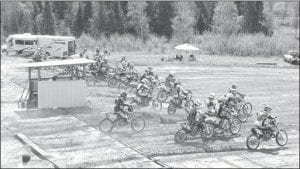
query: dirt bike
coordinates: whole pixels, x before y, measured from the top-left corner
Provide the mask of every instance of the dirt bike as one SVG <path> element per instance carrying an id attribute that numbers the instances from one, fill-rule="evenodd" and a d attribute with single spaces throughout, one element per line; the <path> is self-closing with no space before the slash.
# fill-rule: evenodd
<path id="1" fill-rule="evenodd" d="M 180 98 L 176 97 L 172 97 L 174 98 L 170 100 L 169 105 L 167 110 L 168 112 L 168 114 L 175 114 L 177 109 L 181 109 L 183 108 L 188 109 L 191 108 L 194 103 L 194 101 L 192 99 L 192 93 L 191 91 L 187 91 L 189 92 L 187 93 L 185 98 L 183 98 L 180 102 Z M 183 102 L 185 102 L 183 107 L 182 106 Z"/>
<path id="2" fill-rule="evenodd" d="M 131 104 L 133 104 L 137 106 L 138 108 L 138 106 L 145 107 L 149 105 L 152 100 L 152 106 L 154 110 L 159 111 L 162 109 L 162 103 L 160 102 L 155 98 L 151 95 L 150 95 L 143 97 L 139 96 L 133 97 L 132 98 Z"/>
<path id="3" fill-rule="evenodd" d="M 173 90 L 168 88 L 164 85 L 162 85 L 158 87 L 157 99 L 162 102 L 165 102 L 168 98 L 169 97 L 174 95 L 174 91 L 171 91 Z"/>
<path id="4" fill-rule="evenodd" d="M 235 102 L 231 100 L 232 101 L 227 101 L 223 98 L 222 98 L 218 100 L 219 106 L 220 111 L 223 111 L 228 113 L 232 116 L 238 119 L 242 122 L 246 122 L 249 116 L 247 112 L 247 108 L 245 104 L 240 104 Z"/>
<path id="5" fill-rule="evenodd" d="M 133 131 L 138 132 L 142 131 L 144 129 L 145 125 L 145 121 L 143 117 L 139 115 L 135 115 L 137 114 L 135 113 L 132 106 L 130 105 L 125 107 L 127 107 L 127 110 L 125 110 L 128 114 L 128 122 L 127 122 L 119 116 L 121 115 L 111 114 L 106 114 L 106 118 L 103 119 L 99 124 L 99 130 L 105 133 L 108 133 L 112 131 L 114 127 L 121 127 L 130 124 L 131 127 Z"/>
<path id="6" fill-rule="evenodd" d="M 275 138 L 276 142 L 279 146 L 284 146 L 287 144 L 288 140 L 288 135 L 286 131 L 278 128 L 279 123 L 275 121 L 277 117 L 273 117 L 275 118 L 271 118 L 270 122 L 270 126 L 272 126 L 265 129 L 259 128 L 252 128 L 251 131 L 252 133 L 247 137 L 246 144 L 248 148 L 248 149 L 253 150 L 257 149 L 262 141 L 268 141 L 272 139 L 273 138 Z"/>
<path id="7" fill-rule="evenodd" d="M 113 73 L 109 73 L 109 77 L 107 83 L 108 83 L 108 87 L 117 87 L 119 83 L 120 82 L 122 77 L 123 77 L 125 76 Z"/>
<path id="8" fill-rule="evenodd" d="M 221 133 L 225 131 L 229 131 L 232 135 L 234 135 L 238 134 L 241 128 L 241 123 L 239 119 L 230 112 L 231 110 L 220 107 L 218 111 L 219 117 L 211 116 L 207 116 L 209 117 L 205 118 L 205 121 L 207 125 L 209 124 L 213 126 L 214 126 L 216 134 L 217 133 Z"/>
<path id="9" fill-rule="evenodd" d="M 188 139 L 188 137 L 193 137 L 199 135 L 201 135 L 201 137 L 207 139 L 212 137 L 214 133 L 214 127 L 211 125 L 205 125 L 205 123 L 204 121 L 200 121 L 201 125 L 192 125 L 186 122 L 180 123 L 181 125 L 181 129 L 178 130 L 174 136 L 174 139 L 175 143 L 182 143 Z"/>
<path id="10" fill-rule="evenodd" d="M 118 90 L 120 91 L 125 90 L 131 89 L 129 88 L 131 83 L 133 82 L 137 82 L 138 79 L 137 78 L 133 76 L 129 76 L 127 75 L 126 77 L 121 80 L 118 86 Z"/>

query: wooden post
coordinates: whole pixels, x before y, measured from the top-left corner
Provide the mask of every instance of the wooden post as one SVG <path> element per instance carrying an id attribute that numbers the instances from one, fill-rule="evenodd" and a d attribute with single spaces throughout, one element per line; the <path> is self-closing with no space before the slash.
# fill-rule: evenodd
<path id="1" fill-rule="evenodd" d="M 74 76 L 74 68 L 72 64 L 71 69 L 71 80 L 73 80 Z"/>
<path id="2" fill-rule="evenodd" d="M 31 68 L 29 66 L 28 70 L 28 74 L 29 86 L 29 91 L 31 92 L 32 87 L 31 80 Z"/>
<path id="3" fill-rule="evenodd" d="M 83 65 L 83 79 L 85 79 L 86 73 L 86 65 Z"/>
<path id="4" fill-rule="evenodd" d="M 38 68 L 38 81 L 42 80 L 41 79 L 40 68 Z"/>

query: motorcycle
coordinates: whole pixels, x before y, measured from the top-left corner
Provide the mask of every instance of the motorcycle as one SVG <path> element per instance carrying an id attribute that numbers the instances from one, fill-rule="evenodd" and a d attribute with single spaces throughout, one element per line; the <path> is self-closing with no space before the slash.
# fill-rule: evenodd
<path id="1" fill-rule="evenodd" d="M 271 127 L 264 129 L 256 128 L 252 128 L 251 131 L 252 133 L 248 136 L 246 142 L 246 147 L 247 145 L 248 149 L 253 150 L 257 149 L 262 141 L 268 141 L 272 139 L 273 138 L 275 138 L 276 142 L 279 146 L 284 146 L 287 144 L 288 140 L 288 135 L 286 131 L 282 129 L 279 129 L 278 126 L 280 123 L 279 124 L 276 120 L 277 117 L 275 117 L 270 119 L 270 123 Z"/>
<path id="2" fill-rule="evenodd" d="M 249 116 L 247 112 L 247 108 L 245 104 L 239 104 L 238 102 L 236 103 L 233 101 L 232 100 L 227 102 L 222 96 L 218 101 L 219 105 L 219 111 L 223 111 L 228 113 L 232 116 L 238 119 L 242 122 L 246 122 Z"/>
<path id="3" fill-rule="evenodd" d="M 194 103 L 194 101 L 192 99 L 192 93 L 189 89 L 187 94 L 185 98 L 182 99 L 184 100 L 180 100 L 180 98 L 176 97 L 172 97 L 174 98 L 170 100 L 169 105 L 167 110 L 168 112 L 168 114 L 175 114 L 177 109 L 181 109 L 183 108 L 187 109 L 191 108 Z M 183 107 L 182 108 L 183 101 L 185 102 Z"/>
<path id="4" fill-rule="evenodd" d="M 159 86 L 158 88 L 157 99 L 162 102 L 164 102 L 169 98 L 167 97 L 174 96 L 175 93 L 174 90 L 167 88 L 164 84 L 163 82 L 163 85 Z"/>
<path id="5" fill-rule="evenodd" d="M 162 109 L 162 103 L 157 100 L 157 99 L 153 97 L 152 92 L 153 92 L 151 88 L 150 90 L 146 96 L 138 96 L 136 93 L 136 97 L 132 97 L 131 105 L 132 104 L 133 104 L 137 106 L 145 107 L 149 105 L 152 100 L 152 106 L 154 110 L 159 111 Z"/>
<path id="6" fill-rule="evenodd" d="M 218 112 L 220 118 L 218 118 L 214 116 L 210 116 L 206 118 L 205 119 L 206 124 L 210 124 L 210 125 L 214 126 L 216 134 L 217 133 L 221 133 L 225 131 L 229 131 L 232 135 L 234 135 L 238 134 L 241 128 L 241 123 L 240 121 L 234 113 L 233 109 L 226 108 L 221 102 Z"/>
<path id="7" fill-rule="evenodd" d="M 144 129 L 145 125 L 145 121 L 143 117 L 139 115 L 135 115 L 137 114 L 135 113 L 132 106 L 130 105 L 131 106 L 126 106 L 128 107 L 126 111 L 127 111 L 128 115 L 128 120 L 127 124 L 126 121 L 119 116 L 115 114 L 106 114 L 106 118 L 103 119 L 99 124 L 99 130 L 105 133 L 108 133 L 112 131 L 114 127 L 118 127 L 117 128 L 125 126 L 129 124 L 130 124 L 132 130 L 136 132 L 140 132 Z"/>
<path id="8" fill-rule="evenodd" d="M 192 125 L 186 122 L 179 123 L 181 124 L 181 129 L 178 130 L 174 136 L 174 139 L 175 143 L 182 143 L 188 139 L 188 137 L 194 137 L 198 135 L 199 135 L 203 138 L 208 139 L 212 137 L 214 133 L 214 127 L 211 125 L 205 125 L 205 122 L 203 121 L 200 122 L 201 125 Z"/>
<path id="9" fill-rule="evenodd" d="M 118 84 L 118 89 L 119 91 L 131 89 L 129 87 L 131 86 L 129 85 L 133 83 L 131 82 L 137 82 L 138 80 L 135 76 L 131 76 L 127 75 L 126 77 L 121 80 L 119 86 Z"/>

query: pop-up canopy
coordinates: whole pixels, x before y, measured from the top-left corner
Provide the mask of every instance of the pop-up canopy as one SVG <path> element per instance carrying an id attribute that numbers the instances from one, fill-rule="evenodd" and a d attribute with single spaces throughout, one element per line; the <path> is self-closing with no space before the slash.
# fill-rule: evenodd
<path id="1" fill-rule="evenodd" d="M 191 51 L 197 51 L 200 49 L 190 44 L 186 43 L 184 44 L 182 44 L 175 47 L 176 50 L 180 50 Z"/>

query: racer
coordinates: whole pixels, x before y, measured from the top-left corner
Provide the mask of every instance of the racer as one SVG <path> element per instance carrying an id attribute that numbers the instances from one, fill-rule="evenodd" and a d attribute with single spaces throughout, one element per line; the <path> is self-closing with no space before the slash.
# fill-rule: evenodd
<path id="1" fill-rule="evenodd" d="M 262 130 L 266 129 L 270 129 L 271 127 L 272 126 L 268 123 L 271 121 L 269 120 L 274 118 L 271 114 L 272 108 L 270 106 L 266 105 L 265 104 L 263 111 L 262 111 L 258 113 L 257 114 L 257 118 L 254 123 L 254 124 L 257 128 Z"/>
<path id="2" fill-rule="evenodd" d="M 80 54 L 80 58 L 84 58 L 84 57 L 88 59 L 89 58 L 87 54 L 87 48 L 84 48 L 82 52 Z"/>
<path id="3" fill-rule="evenodd" d="M 128 112 L 124 109 L 126 105 L 127 106 L 131 106 L 125 103 L 126 99 L 127 101 L 127 94 L 126 92 L 122 92 L 119 97 L 115 100 L 114 113 L 117 114 L 118 118 L 116 120 L 119 118 L 123 119 L 126 122 L 124 123 L 128 123 Z"/>
<path id="4" fill-rule="evenodd" d="M 175 73 L 176 72 L 172 71 L 168 73 L 170 74 L 166 77 L 165 82 L 166 87 L 170 90 L 174 89 L 176 80 L 175 77 Z"/>
<path id="5" fill-rule="evenodd" d="M 205 115 L 200 111 L 201 105 L 201 100 L 199 99 L 195 99 L 194 103 L 193 108 L 191 108 L 188 112 L 187 120 L 190 125 L 193 126 L 197 126 L 198 128 L 202 128 L 203 126 L 203 121 L 205 117 Z"/>

